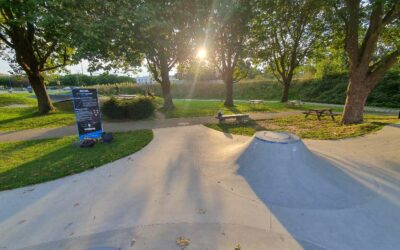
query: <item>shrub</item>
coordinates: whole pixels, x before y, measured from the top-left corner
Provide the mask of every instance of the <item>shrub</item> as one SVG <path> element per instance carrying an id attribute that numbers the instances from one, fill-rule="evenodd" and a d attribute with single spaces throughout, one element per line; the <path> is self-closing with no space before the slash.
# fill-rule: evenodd
<path id="1" fill-rule="evenodd" d="M 128 117 L 132 119 L 142 119 L 147 118 L 153 114 L 155 108 L 153 103 L 151 99 L 149 98 L 137 98 L 130 101 L 126 102 L 126 109 Z"/>
<path id="2" fill-rule="evenodd" d="M 143 97 L 139 98 L 136 98 L 128 100 L 118 100 L 113 97 L 107 101 L 103 104 L 101 109 L 103 114 L 107 117 L 113 119 L 132 119 L 136 120 L 150 117 L 154 113 L 155 107 L 151 99 Z"/>
<path id="3" fill-rule="evenodd" d="M 107 117 L 113 119 L 120 119 L 125 118 L 125 111 L 120 104 L 120 102 L 116 99 L 113 96 L 112 98 L 105 102 L 103 104 L 101 108 L 102 113 Z"/>

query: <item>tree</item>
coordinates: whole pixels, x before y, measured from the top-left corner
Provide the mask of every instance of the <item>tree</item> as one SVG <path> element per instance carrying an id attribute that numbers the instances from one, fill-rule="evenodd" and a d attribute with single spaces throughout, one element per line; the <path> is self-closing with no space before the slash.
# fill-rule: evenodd
<path id="1" fill-rule="evenodd" d="M 89 72 L 103 70 L 107 72 L 116 69 L 130 71 L 141 65 L 143 60 L 143 56 L 139 48 L 137 36 L 138 28 L 138 22 L 136 14 L 136 10 L 140 1 L 130 0 L 109 1 L 97 0 L 86 1 L 76 0 L 67 0 L 71 9 L 86 11 L 73 11 L 68 18 L 72 28 L 72 40 L 77 51 L 74 56 L 76 60 L 80 60 L 85 59 L 89 61 Z"/>
<path id="2" fill-rule="evenodd" d="M 296 68 L 303 62 L 316 46 L 324 30 L 322 19 L 322 10 L 320 1 L 316 0 L 300 0 L 296 1 L 282 0 L 272 0 L 270 1 L 259 1 L 256 10 L 256 15 L 252 29 L 252 34 L 255 54 L 259 61 L 264 62 L 272 72 L 276 78 L 283 86 L 283 90 L 281 102 L 288 102 L 289 91 Z"/>
<path id="3" fill-rule="evenodd" d="M 201 0 L 186 1 L 182 0 L 174 0 L 166 1 L 150 0 L 142 1 L 123 0 L 119 1 L 90 1 L 84 4 L 91 6 L 91 10 L 84 13 L 77 13 L 78 35 L 76 39 L 80 58 L 88 59 L 94 68 L 123 68 L 127 70 L 131 70 L 140 65 L 144 60 L 155 80 L 160 83 L 164 100 L 164 109 L 168 110 L 174 108 L 170 87 L 169 73 L 178 63 L 184 61 L 191 52 L 191 45 L 193 41 L 194 27 L 196 20 L 196 12 L 201 6 Z M 78 5 L 83 4 L 78 1 Z"/>
<path id="4" fill-rule="evenodd" d="M 349 61 L 349 81 L 346 96 L 346 100 L 342 118 L 342 124 L 354 124 L 363 122 L 363 113 L 366 100 L 369 95 L 390 68 L 395 65 L 400 56 L 400 1 L 396 0 L 372 0 L 368 2 L 359 0 L 347 0 L 343 1 L 338 1 L 335 7 L 336 13 L 342 19 L 345 33 L 345 48 Z"/>
<path id="5" fill-rule="evenodd" d="M 139 6 L 138 11 L 139 15 L 138 41 L 140 45 L 140 49 L 145 56 L 147 65 L 155 80 L 160 83 L 164 99 L 164 109 L 168 110 L 174 108 L 170 87 L 171 86 L 169 75 L 172 68 L 179 62 L 183 62 L 189 57 L 191 53 L 196 21 L 196 10 L 200 8 L 199 1 L 190 1 L 182 0 L 166 1 L 150 0 Z"/>
<path id="6" fill-rule="evenodd" d="M 46 90 L 43 76 L 43 72 L 55 70 L 67 64 L 73 51 L 66 43 L 69 34 L 66 30 L 68 26 L 64 23 L 60 22 L 59 13 L 62 9 L 62 4 L 58 1 L 30 0 L 9 0 L 0 2 L 0 39 L 2 43 L 0 48 L 4 55 L 12 53 L 13 57 L 7 57 L 11 63 L 17 63 L 27 75 L 30 83 L 37 97 L 38 103 L 38 110 L 41 115 L 47 113 L 54 108 Z"/>
<path id="7" fill-rule="evenodd" d="M 233 106 L 233 87 L 234 83 L 239 81 L 245 77 L 245 73 L 250 65 L 245 63 L 246 47 L 248 40 L 249 28 L 252 17 L 252 1 L 244 0 L 219 0 L 214 2 L 211 8 L 208 21 L 207 34 L 208 39 L 205 43 L 212 53 L 210 60 L 218 70 L 225 84 L 226 92 L 225 106 Z"/>

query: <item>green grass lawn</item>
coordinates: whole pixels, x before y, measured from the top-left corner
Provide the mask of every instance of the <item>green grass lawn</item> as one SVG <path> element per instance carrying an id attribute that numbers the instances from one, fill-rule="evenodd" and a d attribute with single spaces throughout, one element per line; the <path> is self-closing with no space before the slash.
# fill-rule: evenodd
<path id="1" fill-rule="evenodd" d="M 43 182 L 56 179 L 65 176 L 81 172 L 111 162 L 140 150 L 152 140 L 153 134 L 151 130 L 142 130 L 133 132 L 119 133 L 115 133 L 115 142 L 108 144 L 97 143 L 93 148 L 79 148 L 77 144 L 77 136 L 70 136 L 61 138 L 15 142 L 0 143 L 0 190 L 10 189 Z"/>
<path id="2" fill-rule="evenodd" d="M 337 117 L 336 121 L 332 121 L 329 117 L 325 117 L 320 121 L 315 117 L 304 118 L 304 115 L 294 115 L 290 116 L 257 121 L 250 121 L 246 123 L 207 124 L 208 127 L 227 133 L 251 136 L 257 131 L 261 130 L 282 131 L 292 132 L 302 138 L 311 139 L 340 139 L 364 135 L 370 133 L 380 130 L 383 126 L 400 121 L 394 116 L 381 116 L 365 115 L 365 121 L 363 124 L 351 125 L 340 125 L 339 121 L 341 117 Z"/>
<path id="3" fill-rule="evenodd" d="M 14 131 L 37 128 L 57 127 L 75 124 L 75 117 L 71 102 L 53 103 L 57 110 L 46 115 L 38 115 L 36 105 L 36 99 L 29 97 L 33 94 L 26 93 L 20 94 L 0 94 L 0 131 Z M 263 104 L 249 104 L 245 101 L 235 101 L 235 107 L 231 108 L 224 107 L 223 102 L 221 101 L 193 100 L 188 100 L 176 99 L 174 102 L 176 106 L 175 110 L 165 112 L 166 118 L 187 117 L 214 116 L 217 112 L 221 111 L 225 114 L 238 113 L 263 112 L 274 112 L 296 110 L 315 107 L 316 106 L 305 105 L 298 107 L 293 107 L 277 102 L 267 102 Z M 27 107 L 6 107 L 13 104 L 19 104 L 30 105 Z M 162 99 L 158 98 L 155 102 L 159 105 L 162 105 Z"/>
<path id="4" fill-rule="evenodd" d="M 223 101 L 194 100 L 189 100 L 175 99 L 174 102 L 176 108 L 173 110 L 165 112 L 166 117 L 170 118 L 185 117 L 215 116 L 219 110 L 225 114 L 240 113 L 263 112 L 276 112 L 283 111 L 304 110 L 310 108 L 320 108 L 323 106 L 308 105 L 292 106 L 278 102 L 266 102 L 262 104 L 250 104 L 246 101 L 235 101 L 235 106 L 231 108 L 226 107 L 223 105 Z M 337 107 L 335 110 L 340 111 Z"/>
<path id="5" fill-rule="evenodd" d="M 14 131 L 37 128 L 57 127 L 75 124 L 75 117 L 71 102 L 53 103 L 57 110 L 46 115 L 39 115 L 37 112 L 36 101 L 29 93 L 19 94 L 0 94 L 0 131 Z M 223 105 L 223 101 L 197 100 L 191 100 L 175 99 L 174 103 L 176 107 L 174 110 L 164 112 L 166 118 L 193 117 L 210 116 L 214 116 L 221 110 L 224 114 L 241 113 L 264 112 L 275 112 L 301 110 L 312 108 L 324 108 L 324 105 L 309 105 L 293 106 L 277 102 L 266 102 L 262 104 L 250 104 L 246 101 L 235 101 L 235 106 L 229 109 Z M 5 107 L 13 104 L 18 104 L 31 105 L 28 107 Z M 162 106 L 162 99 L 158 98 L 154 100 L 157 106 Z M 333 108 L 334 111 L 339 112 L 343 109 L 340 108 Z M 100 99 L 104 101 L 104 97 Z"/>
<path id="6" fill-rule="evenodd" d="M 75 116 L 73 112 L 72 103 L 70 102 L 53 103 L 57 110 L 45 115 L 39 115 L 37 112 L 37 99 L 30 97 L 34 94 L 28 93 L 13 93 L 11 94 L 0 94 L 0 131 L 14 131 L 37 128 L 54 127 L 58 127 L 67 125 L 71 125 L 75 123 Z M 10 105 L 26 105 L 21 107 Z"/>
<path id="7" fill-rule="evenodd" d="M 13 94 L 3 93 L 5 94 L 0 94 L 0 107 L 3 107 L 13 105 L 27 105 L 32 106 L 37 105 L 37 102 L 35 98 L 31 98 L 32 94 L 28 93 L 11 93 Z"/>
<path id="8" fill-rule="evenodd" d="M 36 128 L 53 127 L 57 127 L 74 124 L 75 122 L 75 116 L 72 110 L 67 110 L 66 107 L 67 105 L 63 103 L 54 104 L 58 110 L 50 113 L 46 115 L 38 115 L 36 107 L 0 107 L 0 131 L 10 131 L 30 129 Z"/>

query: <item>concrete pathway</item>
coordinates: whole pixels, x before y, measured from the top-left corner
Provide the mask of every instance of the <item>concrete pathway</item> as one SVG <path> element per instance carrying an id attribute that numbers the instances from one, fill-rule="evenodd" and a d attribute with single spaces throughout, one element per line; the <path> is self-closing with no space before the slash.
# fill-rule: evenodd
<path id="1" fill-rule="evenodd" d="M 109 132 L 123 132 L 144 129 L 150 129 L 170 127 L 194 125 L 210 123 L 217 123 L 218 121 L 213 117 L 195 117 L 193 118 L 180 118 L 160 119 L 150 120 L 134 121 L 112 122 L 104 122 L 103 127 L 104 131 Z M 53 138 L 77 134 L 77 129 L 75 125 L 68 126 L 53 128 L 44 128 L 25 130 L 18 131 L 0 132 L 0 142 L 40 139 Z M 258 120 L 291 115 L 300 113 L 300 111 L 291 111 L 289 112 L 267 113 L 268 112 L 260 113 L 254 113 L 250 114 L 250 119 Z"/>
<path id="2" fill-rule="evenodd" d="M 259 199 L 245 179 L 233 171 L 238 158 L 249 144 L 250 138 L 220 133 L 200 125 L 154 129 L 154 141 L 142 150 L 134 154 L 90 171 L 49 182 L 13 190 L 0 192 L 0 249 L 152 249 L 157 250 L 202 249 L 234 249 L 239 243 L 243 250 L 290 249 L 397 249 L 400 244 L 400 127 L 388 126 L 377 133 L 358 138 L 335 141 L 305 141 L 306 145 L 321 156 L 329 160 L 359 183 L 371 188 L 372 198 L 361 204 L 340 209 L 324 209 L 290 208 L 266 203 Z M 177 245 L 176 240 L 180 237 L 191 241 L 186 248 Z"/>

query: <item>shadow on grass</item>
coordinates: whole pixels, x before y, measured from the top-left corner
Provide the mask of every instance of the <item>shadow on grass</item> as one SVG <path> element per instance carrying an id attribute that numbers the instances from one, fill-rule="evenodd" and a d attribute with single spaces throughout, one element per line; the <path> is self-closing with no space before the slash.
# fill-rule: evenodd
<path id="1" fill-rule="evenodd" d="M 20 121 L 31 118 L 43 116 L 37 112 L 33 111 L 31 113 L 27 113 L 30 111 L 26 111 L 26 113 L 17 117 L 1 120 L 0 121 L 0 125 L 6 124 L 18 121 Z"/>
<path id="2" fill-rule="evenodd" d="M 235 114 L 241 113 L 256 112 L 274 112 L 273 108 L 269 107 L 265 104 L 250 104 L 247 103 L 243 104 L 238 104 L 231 107 L 227 106 L 224 106 L 226 109 Z"/>
<path id="3" fill-rule="evenodd" d="M 57 102 L 53 104 L 55 108 L 59 111 L 61 111 L 65 113 L 73 113 L 74 111 L 73 105 L 71 100 L 67 100 L 65 101 Z"/>
<path id="4" fill-rule="evenodd" d="M 233 106 L 224 106 L 225 108 L 235 114 L 238 113 L 242 112 L 236 107 L 238 106 L 235 105 Z"/>
<path id="5" fill-rule="evenodd" d="M 4 163 L 3 169 L 10 168 L 0 174 L 0 190 L 11 189 L 52 180 L 69 175 L 81 172 L 111 162 L 140 150 L 150 142 L 153 136 L 151 130 L 143 130 L 139 131 L 124 133 L 116 133 L 114 142 L 110 144 L 104 144 L 98 143 L 92 148 L 79 148 L 74 136 L 64 138 L 28 141 L 0 145 L 1 158 Z M 18 151 L 14 150 L 18 147 Z"/>
<path id="6" fill-rule="evenodd" d="M 10 112 L 15 113 L 16 113 L 17 117 L 15 117 L 7 119 L 0 120 L 0 125 L 2 125 L 20 121 L 31 118 L 38 118 L 42 117 L 43 118 L 62 113 L 73 113 L 73 109 L 72 104 L 71 102 L 64 102 L 62 103 L 55 103 L 54 105 L 55 107 L 58 111 L 51 112 L 47 114 L 39 114 L 37 111 L 36 107 L 22 108 L 18 108 L 18 110 L 14 110 Z M 7 111 L 5 110 L 1 110 L 5 112 Z"/>

